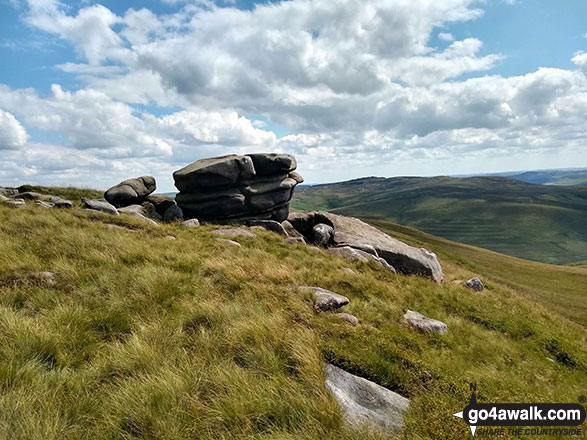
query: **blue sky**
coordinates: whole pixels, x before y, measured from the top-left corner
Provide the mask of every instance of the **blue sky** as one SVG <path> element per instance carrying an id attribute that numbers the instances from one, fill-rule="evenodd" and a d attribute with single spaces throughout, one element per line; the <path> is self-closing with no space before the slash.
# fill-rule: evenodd
<path id="1" fill-rule="evenodd" d="M 554 2 L 545 0 L 489 1 L 454 0 L 401 2 L 373 0 L 261 2 L 161 1 L 114 1 L 0 0 L 0 183 L 74 183 L 82 176 L 89 176 L 88 185 L 104 187 L 118 179 L 142 173 L 157 174 L 164 190 L 172 190 L 170 172 L 180 165 L 207 155 L 264 150 L 287 151 L 296 155 L 309 182 L 322 182 L 371 175 L 426 175 L 505 171 L 518 169 L 587 166 L 586 139 L 587 1 Z"/>

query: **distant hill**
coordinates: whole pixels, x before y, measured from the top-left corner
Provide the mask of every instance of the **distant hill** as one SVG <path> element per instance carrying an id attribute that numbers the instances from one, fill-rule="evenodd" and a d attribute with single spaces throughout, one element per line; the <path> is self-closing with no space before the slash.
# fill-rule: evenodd
<path id="1" fill-rule="evenodd" d="M 488 176 L 465 178 L 439 177 L 428 178 L 414 177 L 380 178 L 374 177 L 316 186 L 296 190 L 292 204 L 295 209 L 324 210 L 371 219 L 381 219 L 415 227 L 431 234 L 526 259 L 556 264 L 565 264 L 587 260 L 587 187 L 575 186 L 536 185 L 506 177 Z"/>
<path id="2" fill-rule="evenodd" d="M 576 168 L 574 169 L 561 169 L 539 170 L 520 172 L 493 174 L 490 176 L 499 176 L 508 177 L 525 182 L 530 183 L 552 185 L 562 185 L 566 186 L 579 185 L 587 186 L 587 168 Z"/>

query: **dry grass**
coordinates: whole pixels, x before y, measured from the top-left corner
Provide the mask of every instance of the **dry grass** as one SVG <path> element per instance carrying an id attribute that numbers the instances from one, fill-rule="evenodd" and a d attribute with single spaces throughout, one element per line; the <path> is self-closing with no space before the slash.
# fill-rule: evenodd
<path id="1" fill-rule="evenodd" d="M 469 435 L 465 424 L 451 416 L 467 403 L 468 382 L 478 382 L 481 401 L 574 401 L 584 392 L 587 375 L 586 330 L 508 286 L 491 281 L 485 294 L 477 294 L 450 283 L 452 279 L 474 275 L 447 252 L 441 257 L 449 282 L 439 285 L 423 279 L 394 275 L 370 263 L 353 263 L 299 246 L 290 246 L 274 233 L 255 230 L 256 238 L 240 237 L 241 249 L 214 241 L 209 227 L 189 229 L 176 225 L 146 226 L 129 216 L 114 217 L 80 210 L 44 210 L 31 206 L 22 209 L 0 208 L 0 439 L 46 440 L 91 439 L 380 439 L 376 433 L 346 429 L 336 405 L 323 386 L 322 363 L 325 359 L 412 398 L 402 439 L 461 439 Z M 347 311 L 357 316 L 362 324 L 352 328 L 330 314 L 314 315 L 310 296 L 294 289 L 299 284 L 322 286 L 351 298 Z M 450 332 L 444 337 L 420 335 L 397 324 L 405 307 L 447 322 Z M 58 275 L 50 282 L 38 273 L 50 270 Z M 343 267 L 352 267 L 356 275 L 345 274 Z M 110 228 L 105 224 L 116 224 L 124 228 Z M 177 240 L 165 239 L 171 233 Z"/>

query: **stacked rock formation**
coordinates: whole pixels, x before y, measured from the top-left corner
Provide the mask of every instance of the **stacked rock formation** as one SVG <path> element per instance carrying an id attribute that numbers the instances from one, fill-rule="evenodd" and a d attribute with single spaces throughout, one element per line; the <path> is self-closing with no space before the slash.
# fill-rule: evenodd
<path id="1" fill-rule="evenodd" d="M 185 218 L 196 218 L 207 221 L 246 220 L 270 220 L 283 221 L 288 217 L 289 205 L 295 186 L 303 181 L 302 177 L 294 171 L 297 165 L 294 156 L 283 154 L 259 153 L 246 155 L 231 155 L 199 160 L 179 170 L 174 173 L 175 186 L 180 190 L 176 197 L 177 204 L 183 210 Z"/>

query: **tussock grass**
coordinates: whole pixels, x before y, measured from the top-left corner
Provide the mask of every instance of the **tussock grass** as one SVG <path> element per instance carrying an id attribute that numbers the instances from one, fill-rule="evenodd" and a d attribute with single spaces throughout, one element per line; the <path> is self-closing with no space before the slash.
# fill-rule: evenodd
<path id="1" fill-rule="evenodd" d="M 384 438 L 376 433 L 346 428 L 335 402 L 325 389 L 322 368 L 324 359 L 394 390 L 412 399 L 404 431 L 398 439 L 462 439 L 469 435 L 467 425 L 450 415 L 461 410 L 469 399 L 468 382 L 477 382 L 481 401 L 576 401 L 587 381 L 587 341 L 584 329 L 556 311 L 533 301 L 529 294 L 491 278 L 483 295 L 452 284 L 451 280 L 476 275 L 449 248 L 440 256 L 448 279 L 442 286 L 419 278 L 394 275 L 371 263 L 354 263 L 297 245 L 289 245 L 273 232 L 255 230 L 256 237 L 238 237 L 240 249 L 213 240 L 211 225 L 188 230 L 177 225 L 146 226 L 130 216 L 113 217 L 99 213 L 76 210 L 42 210 L 31 205 L 18 210 L 0 206 L 0 438 L 21 439 L 349 439 L 373 440 Z M 314 315 L 311 295 L 297 290 L 297 285 L 314 285 L 333 290 L 352 299 L 344 310 L 358 317 L 361 325 L 352 328 L 332 314 Z M 397 324 L 406 307 L 448 323 L 447 336 L 422 335 Z M 37 274 L 45 270 L 57 273 L 51 284 Z M 486 257 L 471 250 L 471 259 Z M 351 267 L 357 274 L 345 274 L 344 267 Z"/>

